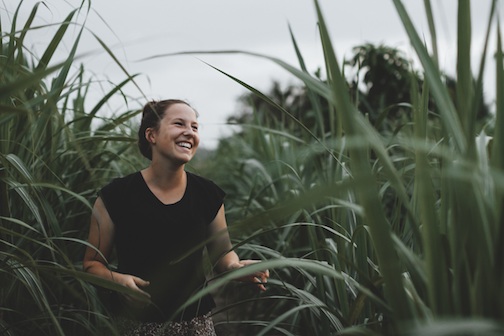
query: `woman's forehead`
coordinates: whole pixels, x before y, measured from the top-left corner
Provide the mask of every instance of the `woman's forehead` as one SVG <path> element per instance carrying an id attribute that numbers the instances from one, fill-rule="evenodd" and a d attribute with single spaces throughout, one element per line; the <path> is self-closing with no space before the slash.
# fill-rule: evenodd
<path id="1" fill-rule="evenodd" d="M 164 117 L 168 119 L 173 119 L 177 118 L 193 120 L 196 121 L 197 119 L 196 111 L 192 108 L 189 106 L 185 104 L 175 104 L 171 106 L 166 110 Z"/>

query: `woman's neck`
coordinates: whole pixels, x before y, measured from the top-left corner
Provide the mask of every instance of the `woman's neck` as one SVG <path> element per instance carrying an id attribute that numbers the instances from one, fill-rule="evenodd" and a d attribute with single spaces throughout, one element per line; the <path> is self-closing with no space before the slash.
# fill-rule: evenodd
<path id="1" fill-rule="evenodd" d="M 186 173 L 185 175 L 184 165 L 179 166 L 175 168 L 173 167 L 165 167 L 160 164 L 152 163 L 147 168 L 142 171 L 142 174 L 144 178 L 149 185 L 153 185 L 161 189 L 171 189 L 181 185 L 181 183 L 185 185 Z"/>

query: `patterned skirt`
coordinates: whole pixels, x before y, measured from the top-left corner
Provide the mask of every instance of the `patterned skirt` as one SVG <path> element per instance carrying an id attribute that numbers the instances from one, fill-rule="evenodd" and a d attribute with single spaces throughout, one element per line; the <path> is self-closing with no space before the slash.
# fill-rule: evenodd
<path id="1" fill-rule="evenodd" d="M 125 336 L 216 336 L 213 322 L 209 313 L 205 315 L 196 317 L 188 321 L 172 322 L 143 322 L 125 319 L 121 318 L 117 321 L 119 329 L 120 335 Z"/>

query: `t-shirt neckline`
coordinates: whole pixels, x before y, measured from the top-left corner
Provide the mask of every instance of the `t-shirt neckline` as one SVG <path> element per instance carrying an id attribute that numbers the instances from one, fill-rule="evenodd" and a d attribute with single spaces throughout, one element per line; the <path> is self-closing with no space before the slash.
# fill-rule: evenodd
<path id="1" fill-rule="evenodd" d="M 186 175 L 186 184 L 184 192 L 181 198 L 177 201 L 173 203 L 164 204 L 152 191 L 149 187 L 142 174 L 141 171 L 136 172 L 139 176 L 140 182 L 143 186 L 145 189 L 157 203 L 165 207 L 175 206 L 181 203 L 186 197 L 188 191 L 189 183 L 190 178 L 189 177 L 190 174 L 188 172 L 184 171 Z"/>

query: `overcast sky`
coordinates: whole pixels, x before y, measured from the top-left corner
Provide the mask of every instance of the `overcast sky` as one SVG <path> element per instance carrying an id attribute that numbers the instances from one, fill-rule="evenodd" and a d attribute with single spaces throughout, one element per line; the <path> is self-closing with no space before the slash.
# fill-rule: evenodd
<path id="1" fill-rule="evenodd" d="M 223 126 L 227 117 L 236 111 L 238 97 L 245 92 L 243 88 L 205 63 L 212 65 L 263 91 L 268 91 L 274 79 L 286 84 L 297 83 L 289 74 L 273 63 L 259 58 L 237 54 L 219 55 L 175 56 L 144 59 L 154 56 L 185 51 L 244 50 L 276 57 L 297 66 L 288 28 L 290 24 L 310 71 L 314 71 L 324 65 L 316 22 L 315 8 L 313 0 L 135 0 L 93 0 L 90 13 L 82 11 L 77 22 L 86 22 L 87 29 L 79 49 L 81 53 L 101 49 L 91 32 L 99 36 L 112 50 L 131 74 L 140 73 L 137 82 L 145 95 L 152 99 L 179 98 L 188 100 L 200 113 L 202 144 L 214 148 L 220 135 L 229 133 L 229 127 Z M 369 42 L 399 48 L 409 54 L 413 54 L 404 30 L 391 0 L 319 0 L 339 60 L 350 55 L 352 47 Z M 455 66 L 457 0 L 431 0 L 437 25 L 441 68 L 453 74 Z M 473 37 L 473 69 L 477 69 L 481 56 L 482 41 L 490 7 L 490 0 L 472 0 Z M 126 76 L 108 55 L 102 51 L 83 58 L 86 68 L 101 78 L 108 78 L 117 84 Z M 46 0 L 47 7 L 40 6 L 38 24 L 60 22 L 79 1 Z M 422 0 L 403 1 L 419 32 L 429 37 Z M 35 50 L 44 49 L 55 32 L 45 29 L 30 33 L 28 37 Z M 18 2 L 17 0 L 0 0 L 2 27 L 5 31 Z M 487 94 L 492 95 L 494 63 L 487 63 Z M 19 25 L 23 24 L 36 1 L 24 0 L 22 7 L 22 18 Z M 69 33 L 60 55 L 65 54 L 79 30 L 75 29 Z M 132 97 L 140 98 L 142 94 L 132 84 L 127 90 Z M 137 107 L 142 101 L 132 102 L 130 108 Z M 498 12 L 502 19 L 504 12 L 501 5 Z M 491 50 L 495 50 L 495 38 L 491 43 Z M 101 92 L 95 92 L 98 98 Z"/>

